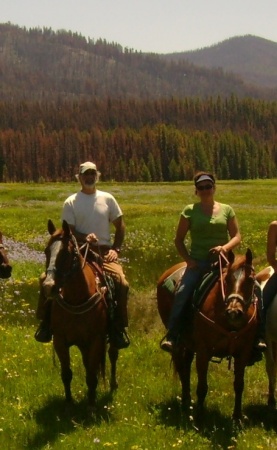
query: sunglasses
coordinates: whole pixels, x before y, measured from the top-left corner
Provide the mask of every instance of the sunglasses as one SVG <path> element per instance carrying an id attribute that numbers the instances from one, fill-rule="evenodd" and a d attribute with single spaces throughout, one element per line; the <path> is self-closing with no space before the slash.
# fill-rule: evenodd
<path id="1" fill-rule="evenodd" d="M 82 175 L 95 175 L 98 173 L 94 170 L 90 169 L 86 170 Z"/>
<path id="2" fill-rule="evenodd" d="M 206 190 L 211 190 L 213 187 L 213 185 L 209 184 L 205 185 L 199 186 L 198 185 L 197 190 L 201 191 Z"/>

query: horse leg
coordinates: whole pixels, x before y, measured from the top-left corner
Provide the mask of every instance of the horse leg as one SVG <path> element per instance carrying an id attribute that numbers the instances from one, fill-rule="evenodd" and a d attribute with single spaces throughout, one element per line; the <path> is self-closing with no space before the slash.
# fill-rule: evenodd
<path id="1" fill-rule="evenodd" d="M 86 373 L 86 382 L 88 390 L 88 407 L 89 413 L 93 414 L 95 412 L 96 404 L 96 392 L 98 384 L 98 374 L 100 370 L 104 379 L 105 377 L 105 360 L 106 348 L 105 339 L 101 336 L 97 336 L 97 338 L 93 341 L 89 347 L 81 348 L 80 349 L 82 356 L 82 358 Z"/>
<path id="2" fill-rule="evenodd" d="M 61 378 L 64 386 L 65 396 L 66 402 L 71 403 L 72 401 L 71 387 L 72 375 L 72 371 L 70 367 L 70 356 L 69 347 L 68 347 L 61 342 L 54 336 L 54 347 L 55 351 L 57 354 L 60 362 L 61 370 Z"/>
<path id="3" fill-rule="evenodd" d="M 245 363 L 239 358 L 235 358 L 234 363 L 234 385 L 235 399 L 235 403 L 232 417 L 236 422 L 240 422 L 242 418 L 242 396 L 244 388 L 244 383 Z"/>
<path id="4" fill-rule="evenodd" d="M 118 388 L 118 385 L 116 377 L 116 366 L 119 352 L 117 348 L 115 346 L 111 345 L 110 344 L 108 352 L 111 365 L 111 372 L 110 383 L 110 387 L 112 391 Z"/>
<path id="5" fill-rule="evenodd" d="M 197 352 L 196 355 L 196 365 L 197 375 L 198 379 L 196 392 L 197 396 L 197 408 L 199 409 L 203 409 L 204 403 L 208 390 L 208 385 L 207 378 L 209 363 L 209 357 L 207 352 L 206 350 L 203 352 Z"/>
<path id="6" fill-rule="evenodd" d="M 194 356 L 194 352 L 188 349 L 181 348 L 179 352 L 173 354 L 173 358 L 174 366 L 179 376 L 181 382 L 182 390 L 182 406 L 187 409 L 191 403 L 190 381 L 191 375 L 191 366 Z"/>
<path id="7" fill-rule="evenodd" d="M 86 367 L 86 382 L 88 390 L 88 409 L 89 413 L 94 414 L 96 409 L 96 392 L 98 384 L 98 377 L 93 362 L 88 363 L 90 364 L 85 363 L 85 360 L 83 359 L 85 367 Z"/>
<path id="8" fill-rule="evenodd" d="M 274 408 L 276 407 L 275 391 L 276 383 L 276 375 L 277 353 L 277 348 L 276 343 L 268 340 L 267 345 L 267 349 L 265 353 L 266 363 L 266 370 L 268 378 L 268 406 Z"/>

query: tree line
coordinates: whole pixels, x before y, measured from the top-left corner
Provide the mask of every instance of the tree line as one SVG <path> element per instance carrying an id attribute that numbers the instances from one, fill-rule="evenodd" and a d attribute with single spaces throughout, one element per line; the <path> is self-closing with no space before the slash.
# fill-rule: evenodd
<path id="1" fill-rule="evenodd" d="M 213 171 L 219 179 L 241 179 L 274 178 L 277 173 L 277 103 L 251 99 L 242 99 L 232 96 L 228 98 L 208 98 L 204 100 L 196 98 L 151 100 L 119 99 L 91 100 L 43 102 L 19 101 L 0 102 L 0 182 L 20 182 L 69 181 L 73 179 L 81 161 L 94 160 L 102 174 L 102 180 L 158 182 L 167 181 L 191 180 L 195 171 L 203 169 Z"/>

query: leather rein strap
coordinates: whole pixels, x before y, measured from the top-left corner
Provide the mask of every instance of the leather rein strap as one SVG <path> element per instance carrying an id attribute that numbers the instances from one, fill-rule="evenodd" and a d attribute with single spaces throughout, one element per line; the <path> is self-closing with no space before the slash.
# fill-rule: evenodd
<path id="1" fill-rule="evenodd" d="M 60 292 L 57 298 L 57 303 L 65 310 L 70 313 L 75 315 L 79 314 L 83 314 L 93 309 L 99 304 L 101 300 L 105 301 L 104 292 L 101 288 L 95 292 L 91 297 L 84 302 L 78 305 L 73 305 L 67 302 L 64 298 Z M 83 264 L 81 265 L 83 270 L 86 263 L 87 255 L 89 247 L 89 243 L 84 244 L 83 246 L 79 248 L 76 238 L 72 234 L 72 241 L 75 249 L 78 255 L 80 254 L 80 250 L 85 246 L 86 246 Z"/>
<path id="2" fill-rule="evenodd" d="M 228 260 L 223 252 L 220 252 L 219 255 L 219 262 L 220 276 L 221 290 L 223 301 L 225 298 L 225 291 L 224 287 L 223 272 L 223 267 L 222 260 L 226 260 L 225 261 L 228 265 L 229 261 Z"/>

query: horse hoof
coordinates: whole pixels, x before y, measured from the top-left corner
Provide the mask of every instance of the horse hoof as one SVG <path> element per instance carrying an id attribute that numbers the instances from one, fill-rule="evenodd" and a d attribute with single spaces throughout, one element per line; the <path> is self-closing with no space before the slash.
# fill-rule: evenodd
<path id="1" fill-rule="evenodd" d="M 191 410 L 193 408 L 191 399 L 189 398 L 185 398 L 187 399 L 182 399 L 181 405 L 183 410 L 185 411 L 187 410 Z"/>
<path id="2" fill-rule="evenodd" d="M 240 430 L 242 429 L 244 424 L 249 420 L 247 416 L 241 416 L 243 415 L 238 416 L 234 416 L 234 414 L 232 417 L 233 427 Z"/>
<path id="3" fill-rule="evenodd" d="M 118 383 L 115 381 L 110 383 L 110 388 L 111 392 L 112 392 L 118 389 Z"/>
<path id="4" fill-rule="evenodd" d="M 267 404 L 269 408 L 275 410 L 276 408 L 276 401 L 274 400 L 268 400 Z"/>
<path id="5" fill-rule="evenodd" d="M 94 418 L 96 415 L 96 407 L 94 406 L 89 405 L 87 408 L 87 413 L 90 418 Z"/>
<path id="6" fill-rule="evenodd" d="M 71 415 L 73 412 L 74 405 L 73 401 L 69 401 L 71 402 L 66 402 L 64 410 L 66 415 Z"/>

